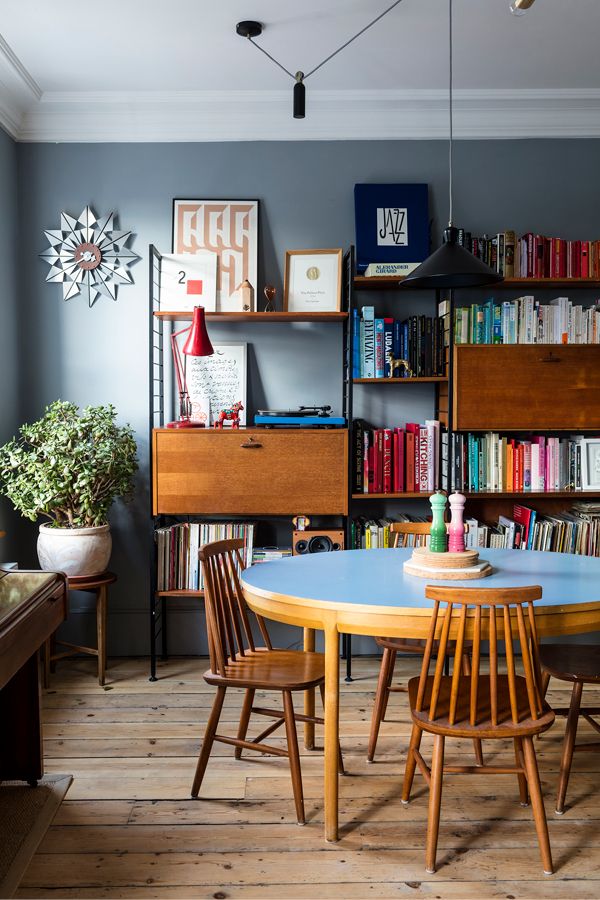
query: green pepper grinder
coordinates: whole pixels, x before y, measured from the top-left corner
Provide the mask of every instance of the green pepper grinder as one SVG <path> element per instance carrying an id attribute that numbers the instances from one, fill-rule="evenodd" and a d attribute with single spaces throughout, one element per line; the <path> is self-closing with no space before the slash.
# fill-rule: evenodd
<path id="1" fill-rule="evenodd" d="M 444 516 L 447 499 L 445 495 L 439 491 L 429 497 L 432 509 L 432 524 L 430 530 L 430 544 L 429 551 L 436 553 L 447 552 L 447 534 Z"/>

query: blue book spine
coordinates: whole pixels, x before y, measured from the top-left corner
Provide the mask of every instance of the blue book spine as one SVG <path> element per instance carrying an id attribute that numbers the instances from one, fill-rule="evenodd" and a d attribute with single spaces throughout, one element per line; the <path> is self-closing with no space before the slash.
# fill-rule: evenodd
<path id="1" fill-rule="evenodd" d="M 394 321 L 391 317 L 384 319 L 384 377 L 390 377 L 391 371 L 388 356 L 389 353 L 393 353 L 393 327 Z"/>
<path id="2" fill-rule="evenodd" d="M 537 510 L 531 510 L 531 515 L 529 523 L 529 528 L 527 541 L 527 545 L 526 549 L 532 549 L 533 543 L 534 528 L 537 515 Z"/>
<path id="3" fill-rule="evenodd" d="M 359 314 L 357 309 L 353 309 L 352 328 L 352 378 L 360 378 L 360 324 Z"/>
<path id="4" fill-rule="evenodd" d="M 409 324 L 408 320 L 403 323 L 403 344 L 402 349 L 401 358 L 405 359 L 409 359 Z"/>
<path id="5" fill-rule="evenodd" d="M 385 324 L 383 319 L 377 318 L 375 321 L 375 378 L 383 378 L 385 373 Z"/>
<path id="6" fill-rule="evenodd" d="M 500 304 L 494 304 L 493 309 L 493 344 L 502 344 L 502 308 Z"/>
<path id="7" fill-rule="evenodd" d="M 401 345 L 401 322 L 398 320 L 393 320 L 393 335 L 392 348 L 393 354 L 395 359 L 402 358 Z"/>
<path id="8" fill-rule="evenodd" d="M 364 334 L 364 351 L 363 364 L 364 368 L 362 377 L 367 378 L 375 378 L 375 332 L 374 307 L 369 307 L 365 306 L 362 310 Z"/>

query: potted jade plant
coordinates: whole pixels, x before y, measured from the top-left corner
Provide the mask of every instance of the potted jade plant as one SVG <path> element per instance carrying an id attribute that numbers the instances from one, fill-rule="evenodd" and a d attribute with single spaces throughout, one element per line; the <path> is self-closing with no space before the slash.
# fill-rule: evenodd
<path id="1" fill-rule="evenodd" d="M 70 576 L 91 576 L 107 569 L 112 544 L 107 517 L 110 506 L 116 497 L 128 498 L 132 493 L 133 476 L 137 468 L 136 445 L 130 425 L 117 426 L 115 408 L 111 405 L 84 408 L 81 413 L 75 404 L 58 400 L 48 406 L 40 421 L 20 427 L 20 436 L 0 447 L 0 490 L 21 514 L 33 521 L 44 516 L 50 521 L 40 525 L 37 552 L 42 569 L 63 571 Z"/>

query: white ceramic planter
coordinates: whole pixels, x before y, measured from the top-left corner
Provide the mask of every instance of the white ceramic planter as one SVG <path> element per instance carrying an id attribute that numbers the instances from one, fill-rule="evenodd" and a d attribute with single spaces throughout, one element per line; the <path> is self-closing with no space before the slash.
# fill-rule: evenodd
<path id="1" fill-rule="evenodd" d="M 40 525 L 37 546 L 38 559 L 42 570 L 61 571 L 70 576 L 90 576 L 99 574 L 107 569 L 112 547 L 112 541 L 109 524 L 95 527 L 69 528 L 57 528 L 46 525 Z"/>

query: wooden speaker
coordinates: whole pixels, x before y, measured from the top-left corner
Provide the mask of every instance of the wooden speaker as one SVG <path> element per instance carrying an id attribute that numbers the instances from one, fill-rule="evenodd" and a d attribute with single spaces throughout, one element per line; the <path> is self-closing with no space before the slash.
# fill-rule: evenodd
<path id="1" fill-rule="evenodd" d="M 339 529 L 327 530 L 318 529 L 314 530 L 293 531 L 292 550 L 292 555 L 304 555 L 306 554 L 344 550 L 344 531 Z"/>

